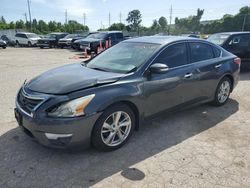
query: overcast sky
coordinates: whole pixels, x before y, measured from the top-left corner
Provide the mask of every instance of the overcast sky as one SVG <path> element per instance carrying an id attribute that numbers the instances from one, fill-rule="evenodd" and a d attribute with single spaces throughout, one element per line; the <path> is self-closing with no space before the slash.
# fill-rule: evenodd
<path id="1" fill-rule="evenodd" d="M 41 19 L 47 21 L 52 20 L 64 22 L 65 20 L 65 11 L 67 8 L 68 15 L 68 19 L 78 20 L 76 21 L 83 23 L 83 13 L 86 13 L 86 23 L 92 31 L 101 27 L 101 23 L 107 27 L 109 23 L 109 11 L 111 15 L 111 23 L 118 22 L 120 21 L 120 14 L 121 12 L 122 22 L 126 23 L 127 14 L 130 10 L 137 9 L 141 11 L 143 20 L 142 24 L 145 26 L 150 26 L 153 19 L 157 19 L 161 16 L 165 16 L 169 22 L 170 8 L 172 4 L 173 10 L 173 23 L 175 17 L 184 17 L 196 14 L 197 7 L 205 10 L 202 20 L 211 20 L 220 18 L 225 14 L 235 14 L 243 6 L 250 6 L 250 0 L 176 0 L 153 0 L 148 1 L 144 0 L 31 0 L 31 10 L 32 18 Z M 23 19 L 24 21 L 24 13 L 28 13 L 27 4 L 27 0 L 0 0 L 0 16 L 3 15 L 6 19 L 8 21 Z"/>

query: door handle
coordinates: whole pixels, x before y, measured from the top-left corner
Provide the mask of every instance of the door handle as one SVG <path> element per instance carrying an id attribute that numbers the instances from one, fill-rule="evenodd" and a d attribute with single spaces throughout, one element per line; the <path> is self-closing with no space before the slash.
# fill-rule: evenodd
<path id="1" fill-rule="evenodd" d="M 183 77 L 188 78 L 190 78 L 193 74 L 192 73 L 188 73 Z"/>
<path id="2" fill-rule="evenodd" d="M 218 64 L 216 65 L 215 66 L 216 70 L 217 69 L 221 67 L 222 65 L 223 64 Z"/>

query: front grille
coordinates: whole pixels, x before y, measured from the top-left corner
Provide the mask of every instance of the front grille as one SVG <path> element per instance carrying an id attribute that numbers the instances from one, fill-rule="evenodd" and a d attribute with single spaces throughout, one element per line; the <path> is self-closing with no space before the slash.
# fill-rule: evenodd
<path id="1" fill-rule="evenodd" d="M 19 103 L 20 108 L 30 115 L 31 115 L 32 111 L 44 100 L 41 98 L 37 98 L 29 96 L 25 93 L 24 93 L 23 89 L 21 89 L 18 95 L 17 99 L 18 105 Z"/>

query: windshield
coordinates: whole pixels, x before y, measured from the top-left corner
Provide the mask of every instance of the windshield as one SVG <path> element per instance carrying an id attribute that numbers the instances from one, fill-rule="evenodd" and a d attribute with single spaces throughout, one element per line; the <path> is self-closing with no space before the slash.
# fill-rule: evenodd
<path id="1" fill-rule="evenodd" d="M 28 38 L 39 38 L 39 36 L 35 34 L 26 34 Z"/>
<path id="2" fill-rule="evenodd" d="M 111 48 L 105 51 L 96 57 L 87 64 L 87 67 L 95 69 L 98 69 L 111 72 L 121 73 L 125 73 L 134 72 L 139 67 L 146 62 L 146 61 L 149 57 L 153 55 L 153 54 L 160 45 L 156 44 L 142 43 L 127 42 L 123 42 L 118 44 Z"/>
<path id="3" fill-rule="evenodd" d="M 68 39 L 73 38 L 77 36 L 77 34 L 70 34 L 68 35 L 67 35 L 63 38 Z"/>
<path id="4" fill-rule="evenodd" d="M 213 43 L 218 45 L 222 45 L 228 38 L 230 35 L 228 34 L 213 34 L 215 35 L 211 35 L 207 40 Z"/>
<path id="5" fill-rule="evenodd" d="M 103 39 L 108 35 L 105 33 L 97 33 L 95 34 L 91 34 L 88 36 L 87 37 L 87 38 L 98 39 Z"/>

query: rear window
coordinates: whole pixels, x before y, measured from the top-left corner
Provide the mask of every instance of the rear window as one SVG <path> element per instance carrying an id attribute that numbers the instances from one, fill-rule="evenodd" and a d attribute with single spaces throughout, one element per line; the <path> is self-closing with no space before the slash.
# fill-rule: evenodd
<path id="1" fill-rule="evenodd" d="M 220 45 L 221 45 L 229 38 L 230 34 L 213 34 L 215 35 L 211 35 L 207 40 L 215 44 Z"/>
<path id="2" fill-rule="evenodd" d="M 196 42 L 191 42 L 190 44 L 189 42 L 190 48 L 190 55 L 191 63 L 195 62 L 202 61 L 214 58 L 213 50 L 211 46 L 207 44 Z"/>
<path id="3" fill-rule="evenodd" d="M 215 47 L 213 47 L 214 54 L 215 58 L 217 58 L 221 56 L 221 50 Z"/>

